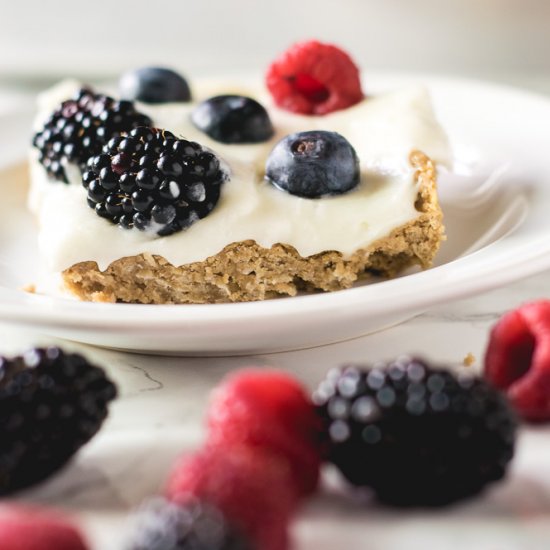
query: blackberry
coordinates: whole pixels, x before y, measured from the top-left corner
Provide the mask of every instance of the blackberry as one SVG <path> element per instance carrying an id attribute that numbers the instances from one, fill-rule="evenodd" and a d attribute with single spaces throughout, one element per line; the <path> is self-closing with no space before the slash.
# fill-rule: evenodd
<path id="1" fill-rule="evenodd" d="M 217 157 L 197 143 L 179 139 L 166 130 L 141 127 L 133 130 L 128 135 L 112 138 L 104 148 L 102 153 L 89 159 L 88 169 L 83 176 L 83 184 L 88 192 L 88 204 L 97 214 L 122 227 L 153 231 L 160 235 L 169 235 L 186 228 L 196 221 L 208 215 L 215 206 L 219 198 L 221 184 L 226 177 Z"/>
<path id="2" fill-rule="evenodd" d="M 0 459 L 0 494 L 7 494 L 43 480 L 66 463 L 78 449 L 98 431 L 107 414 L 107 403 L 116 396 L 116 388 L 101 369 L 92 365 L 82 356 L 75 354 L 67 354 L 57 347 L 33 349 L 14 359 L 0 358 Z"/>
<path id="3" fill-rule="evenodd" d="M 163 498 L 158 497 L 145 502 L 136 515 L 135 522 L 135 529 L 131 534 L 125 550 L 253 550 L 249 542 L 228 523 L 221 512 L 210 504 L 193 499 L 183 504 L 177 504 L 170 502 Z"/>
<path id="4" fill-rule="evenodd" d="M 517 424 L 515 416 L 504 395 L 480 378 L 456 376 L 449 372 L 433 369 L 421 360 L 402 357 L 391 363 L 368 370 L 354 365 L 330 372 L 313 396 L 325 424 L 329 458 L 352 484 L 371 487 L 380 501 L 400 506 L 429 506 L 442 505 L 476 494 L 488 483 L 502 478 L 513 455 Z"/>
<path id="5" fill-rule="evenodd" d="M 88 89 L 80 89 L 73 98 L 63 102 L 49 117 L 41 130 L 34 135 L 33 144 L 39 151 L 39 160 L 52 178 L 69 184 L 65 168 L 66 163 L 73 163 L 83 169 L 88 158 L 101 152 L 102 147 L 114 136 L 139 126 L 148 126 L 152 121 L 145 115 L 135 110 L 132 102 L 115 100 L 105 95 L 97 94 Z"/>

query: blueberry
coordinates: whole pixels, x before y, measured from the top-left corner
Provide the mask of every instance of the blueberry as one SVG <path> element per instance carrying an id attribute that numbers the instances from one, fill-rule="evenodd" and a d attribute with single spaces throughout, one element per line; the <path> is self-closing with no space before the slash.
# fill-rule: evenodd
<path id="1" fill-rule="evenodd" d="M 197 106 L 191 116 L 192 123 L 200 130 L 216 141 L 229 144 L 244 143 L 255 143 L 267 141 L 273 136 L 273 127 L 266 109 L 260 103 L 248 97 L 236 95 L 220 95 L 206 100 Z"/>
<path id="2" fill-rule="evenodd" d="M 147 103 L 188 102 L 191 98 L 191 93 L 187 82 L 183 77 L 170 69 L 153 67 L 146 67 L 128 72 L 121 77 L 119 85 L 121 95 L 124 99 L 141 101 Z"/>
<path id="3" fill-rule="evenodd" d="M 345 193 L 358 185 L 360 177 L 359 160 L 354 149 L 348 141 L 338 133 L 325 131 L 307 131 L 289 135 L 278 142 L 270 154 L 266 164 L 266 177 L 273 185 L 294 195 L 309 198 L 314 198 Z"/>

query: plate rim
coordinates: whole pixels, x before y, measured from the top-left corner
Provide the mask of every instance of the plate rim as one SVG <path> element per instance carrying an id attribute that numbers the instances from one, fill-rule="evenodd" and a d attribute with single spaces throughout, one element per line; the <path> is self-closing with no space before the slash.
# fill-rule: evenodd
<path id="1" fill-rule="evenodd" d="M 529 246 L 514 245 L 516 253 L 503 270 L 498 263 L 490 262 L 491 256 L 501 259 L 509 234 L 476 252 L 421 272 L 402 277 L 344 290 L 255 302 L 219 304 L 190 304 L 170 305 L 148 304 L 115 304 L 84 302 L 60 297 L 35 295 L 0 285 L 0 319 L 35 326 L 69 326 L 89 330 L 105 329 L 123 323 L 126 329 L 142 329 L 153 322 L 156 329 L 171 327 L 175 329 L 191 324 L 197 329 L 230 319 L 237 324 L 248 323 L 252 320 L 274 319 L 291 315 L 300 318 L 310 318 L 321 311 L 326 315 L 345 308 L 349 318 L 360 317 L 366 311 L 372 315 L 430 307 L 444 300 L 453 300 L 487 291 L 550 268 L 550 238 L 547 244 L 542 238 L 543 254 L 534 241 L 527 242 L 528 233 L 521 242 Z M 428 88 L 439 85 L 458 85 L 511 96 L 514 100 L 535 101 L 547 108 L 550 116 L 550 98 L 521 88 L 472 79 L 401 73 L 381 73 L 381 80 L 422 81 Z M 28 117 L 32 112 L 28 106 L 16 111 L 0 115 L 0 122 L 7 117 Z M 472 264 L 480 270 L 473 273 L 462 273 L 464 264 Z M 0 171 L 24 159 L 14 157 L 11 163 L 0 162 Z M 451 288 L 444 288 L 444 284 L 432 285 L 433 279 L 446 279 Z M 375 76 L 369 75 L 372 80 L 377 88 Z M 387 295 L 392 295 L 393 300 L 387 301 Z"/>

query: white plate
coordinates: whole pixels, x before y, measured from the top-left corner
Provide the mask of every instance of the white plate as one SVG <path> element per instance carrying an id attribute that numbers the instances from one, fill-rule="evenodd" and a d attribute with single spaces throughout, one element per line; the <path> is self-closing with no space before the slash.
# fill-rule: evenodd
<path id="1" fill-rule="evenodd" d="M 431 90 L 437 113 L 451 139 L 457 161 L 454 174 L 441 174 L 440 190 L 448 235 L 433 269 L 343 291 L 252 303 L 236 304 L 170 306 L 84 303 L 62 298 L 28 294 L 18 289 L 34 280 L 39 269 L 34 222 L 25 207 L 25 178 L 21 176 L 21 164 L 29 141 L 31 113 L 0 116 L 0 260 L 0 319 L 38 328 L 46 333 L 96 345 L 136 351 L 217 355 L 258 353 L 310 347 L 356 337 L 405 320 L 436 304 L 486 291 L 550 267 L 550 100 L 517 90 L 463 80 L 422 78 Z M 370 93 L 406 85 L 419 79 L 408 77 L 370 78 Z"/>

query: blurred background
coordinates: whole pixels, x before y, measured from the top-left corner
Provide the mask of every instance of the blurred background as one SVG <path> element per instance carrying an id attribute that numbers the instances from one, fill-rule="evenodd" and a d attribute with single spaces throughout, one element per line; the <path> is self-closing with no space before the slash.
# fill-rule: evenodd
<path id="1" fill-rule="evenodd" d="M 403 71 L 461 75 L 522 85 L 537 89 L 546 86 L 550 78 L 550 0 L 178 0 L 97 0 L 85 3 L 68 0 L 0 0 L 0 85 L 5 89 L 25 83 L 27 87 L 42 87 L 57 79 L 68 75 L 93 80 L 115 77 L 124 69 L 150 64 L 174 66 L 189 76 L 238 72 L 263 72 L 271 59 L 294 41 L 311 38 L 334 42 L 348 49 L 368 77 L 368 71 Z"/>

